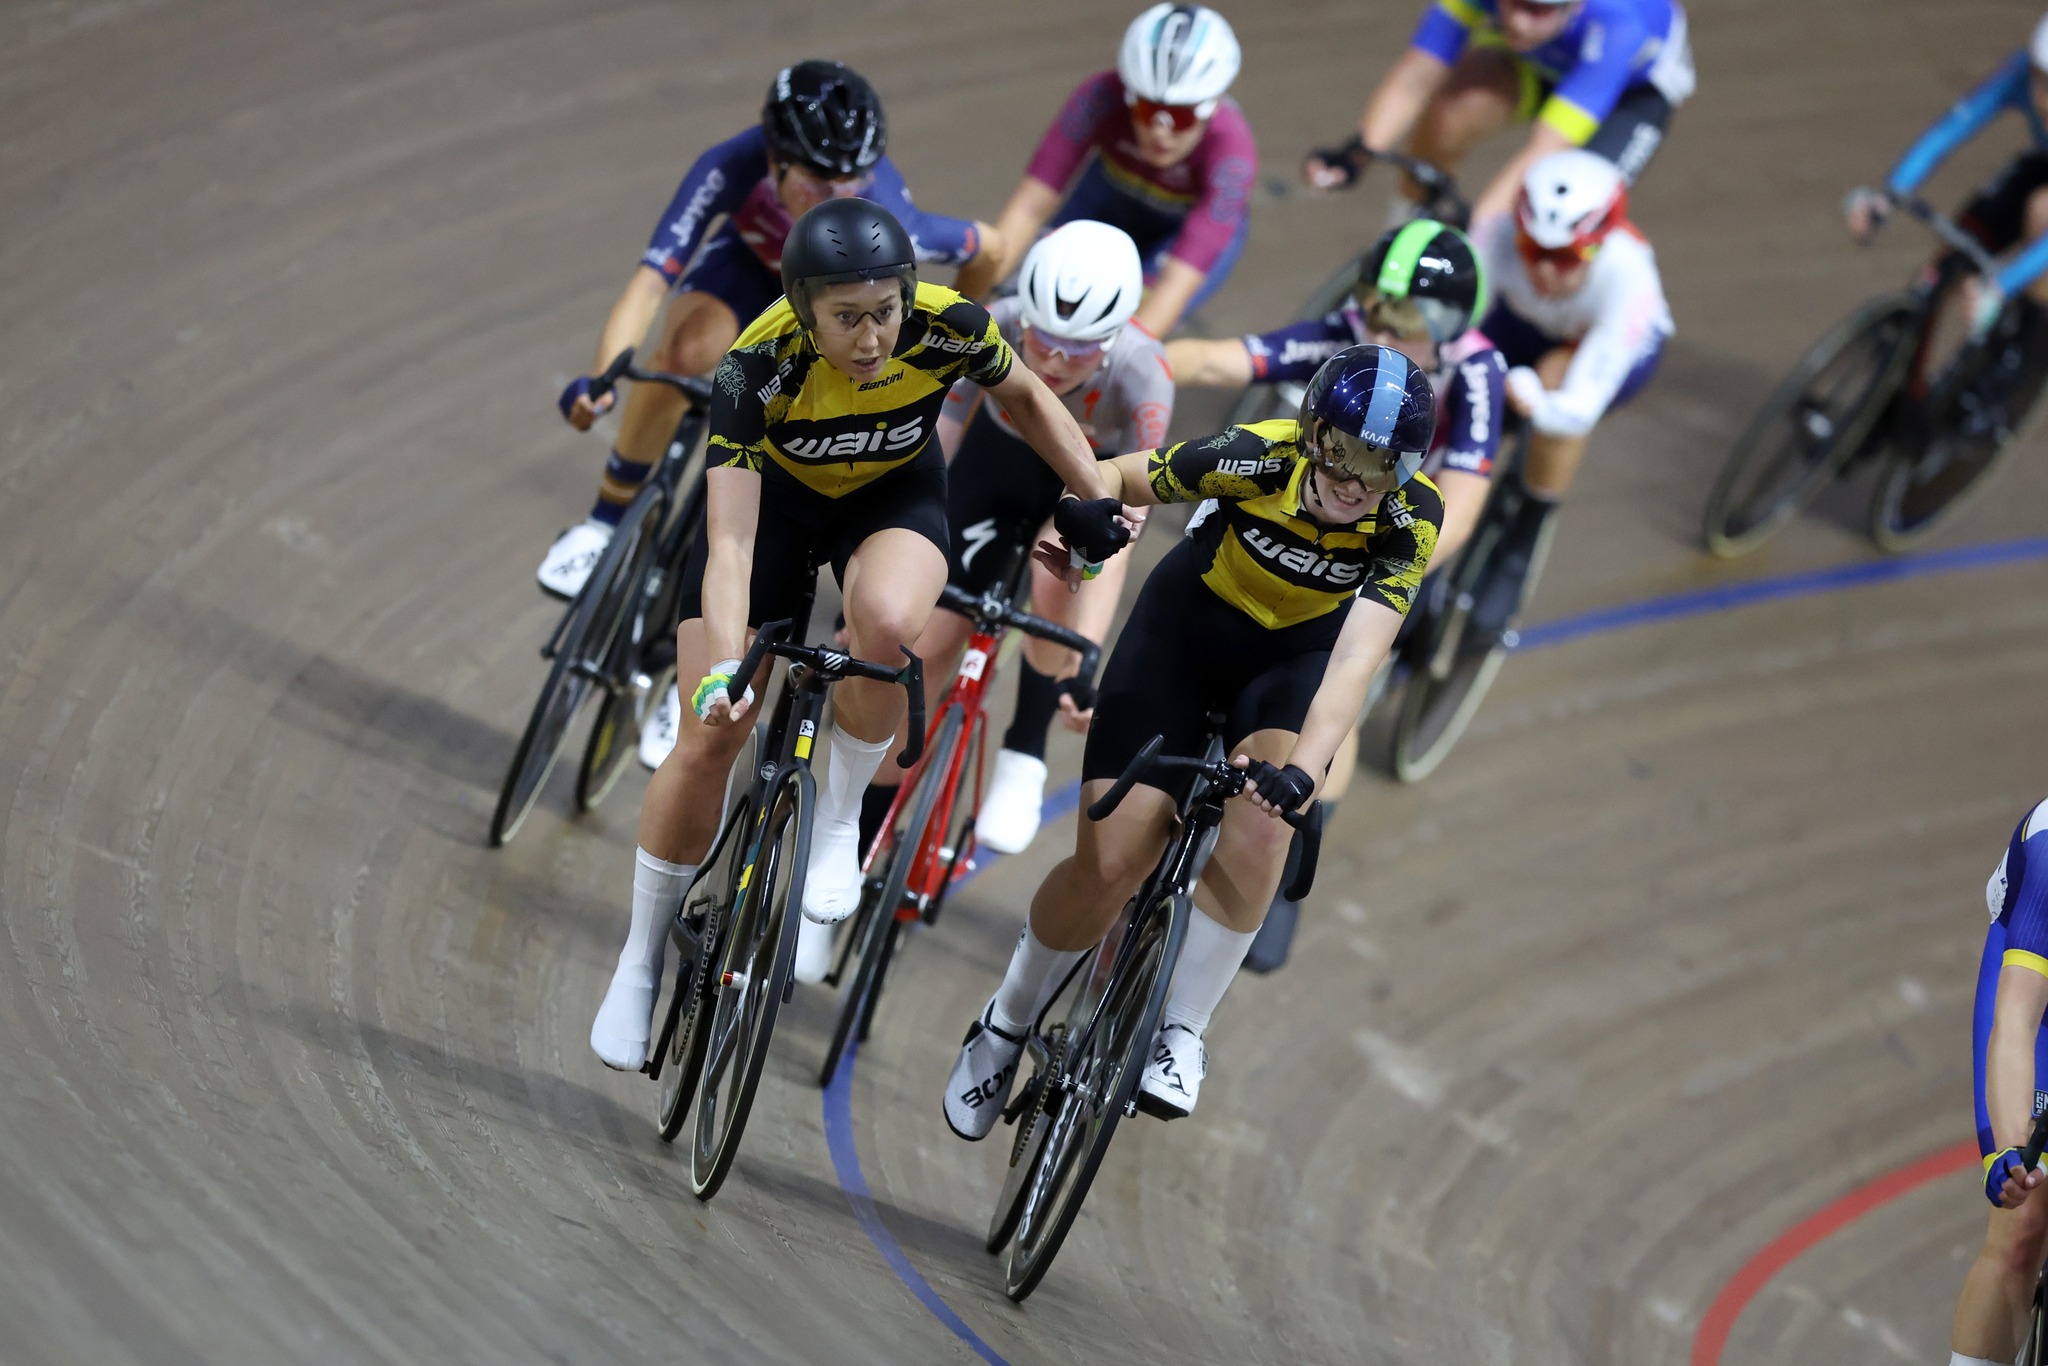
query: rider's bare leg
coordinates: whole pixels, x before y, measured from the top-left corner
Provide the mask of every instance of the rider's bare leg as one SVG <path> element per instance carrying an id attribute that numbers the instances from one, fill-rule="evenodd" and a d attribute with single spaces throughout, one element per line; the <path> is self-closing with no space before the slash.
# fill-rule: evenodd
<path id="1" fill-rule="evenodd" d="M 1991 1210 L 1985 1243 L 1965 1277 L 1952 1324 L 1951 1350 L 1961 1355 L 1999 1362 L 2011 1362 L 2024 1335 L 2034 1286 L 2043 1262 L 2044 1235 L 2048 1235 L 2048 1203 L 2037 1196 L 2015 1210 Z"/>
<path id="2" fill-rule="evenodd" d="M 1175 806 L 1173 798 L 1159 789 L 1141 784 L 1133 787 L 1116 810 L 1104 821 L 1078 820 L 1075 853 L 1052 868 L 1033 898 L 1028 920 L 1035 939 L 1053 951 L 1085 950 L 1099 942 L 1131 896 L 1137 891 L 1164 848 Z M 1092 803 L 1107 792 L 1113 780 L 1100 778 L 1084 785 L 1081 802 Z"/>
<path id="3" fill-rule="evenodd" d="M 638 844 L 650 854 L 673 864 L 694 865 L 701 861 L 716 833 L 728 774 L 756 719 L 752 712 L 737 721 L 711 726 L 686 707 L 679 721 L 676 746 L 652 776 L 642 801 Z M 710 662 L 701 618 L 682 622 L 677 631 L 678 679 L 697 680 L 707 672 Z M 753 685 L 758 698 L 765 693 L 766 669 Z"/>
<path id="4" fill-rule="evenodd" d="M 1549 502 L 1557 502 L 1568 492 L 1587 448 L 1587 437 L 1567 437 L 1531 432 L 1522 475 L 1523 482 L 1530 492 Z M 1547 389 L 1561 386 L 1573 355 L 1573 348 L 1559 347 L 1545 354 L 1534 367 Z"/>

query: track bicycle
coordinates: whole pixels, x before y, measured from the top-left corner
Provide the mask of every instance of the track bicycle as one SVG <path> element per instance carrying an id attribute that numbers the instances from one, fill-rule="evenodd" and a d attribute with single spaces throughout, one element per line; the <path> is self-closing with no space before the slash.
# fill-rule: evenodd
<path id="1" fill-rule="evenodd" d="M 950 887 L 975 866 L 974 818 L 981 805 L 987 727 L 986 697 L 1004 635 L 1012 629 L 1080 653 L 1079 672 L 1062 686 L 1083 711 L 1093 706 L 1093 679 L 1101 647 L 1075 632 L 1027 612 L 1031 562 L 1028 542 L 1014 547 L 999 585 L 978 596 L 948 584 L 938 606 L 967 618 L 973 629 L 949 690 L 925 735 L 922 759 L 901 786 L 866 857 L 860 906 L 840 934 L 826 983 L 839 989 L 837 1021 L 819 1075 L 820 1086 L 830 1086 L 851 1040 L 865 1042 L 890 967 L 903 937 L 913 924 L 935 925 Z"/>
<path id="2" fill-rule="evenodd" d="M 1974 237 L 1925 201 L 1911 196 L 1898 206 L 1924 223 L 1949 250 L 1907 290 L 1867 301 L 1814 344 L 1753 416 L 1713 486 L 1703 516 L 1703 542 L 1718 557 L 1741 555 L 1763 543 L 1839 476 L 1883 458 L 1866 521 L 1867 534 L 1884 551 L 1901 551 L 1928 534 L 1978 490 L 2005 454 L 2048 380 L 2048 355 L 2031 354 L 2023 336 L 2024 311 L 2015 295 L 1986 326 L 1958 339 L 1952 336 L 1974 293 L 1973 280 L 1995 276 L 1998 263 Z"/>
<path id="3" fill-rule="evenodd" d="M 643 1070 L 660 1083 L 656 1122 L 662 1139 L 673 1142 L 693 1110 L 695 1123 L 689 1148 L 692 1191 L 701 1201 L 713 1198 L 731 1168 L 753 1102 L 780 1007 L 792 995 L 794 955 L 815 818 L 816 786 L 810 765 L 831 685 L 851 677 L 901 685 L 910 700 L 905 765 L 916 764 L 925 730 L 922 665 L 908 649 L 900 668 L 860 660 L 835 647 L 788 643 L 796 621 L 808 622 L 814 587 L 795 618 L 763 625 L 730 683 L 730 694 L 741 697 L 758 668 L 779 658 L 789 664 L 767 719 L 757 724 L 728 781 L 728 805 L 721 826 L 669 929 L 678 959 L 659 1029 Z"/>
<path id="4" fill-rule="evenodd" d="M 1229 764 L 1221 738 L 1222 716 L 1212 713 L 1203 757 L 1160 756 L 1161 736 L 1148 741 L 1109 790 L 1086 810 L 1089 820 L 1104 820 L 1137 782 L 1186 781 L 1174 832 L 1158 864 L 1102 944 L 1079 962 L 1034 1024 L 1025 1047 L 1033 1070 L 1002 1116 L 1016 1128 L 1009 1166 L 984 1245 L 992 1254 L 1008 1249 L 1004 1292 L 1016 1302 L 1029 1296 L 1050 1268 L 1087 1195 L 1120 1120 L 1143 1107 L 1136 1090 L 1156 1034 L 1193 907 L 1190 896 L 1214 849 L 1227 802 L 1244 791 L 1247 771 Z M 1287 896 L 1305 899 L 1313 882 L 1320 842 L 1322 806 L 1283 817 L 1301 834 L 1301 858 Z M 1063 1017 L 1048 1027 L 1046 1021 L 1061 998 L 1069 1002 Z"/>
<path id="5" fill-rule="evenodd" d="M 513 837 L 535 805 L 576 718 L 594 695 L 603 699 L 579 766 L 576 787 L 577 810 L 590 811 L 609 793 L 635 748 L 639 726 L 673 677 L 677 597 L 683 559 L 702 522 L 704 486 L 701 469 L 685 490 L 683 480 L 707 421 L 711 389 L 708 381 L 638 368 L 628 347 L 589 386 L 594 400 L 612 392 L 620 379 L 666 384 L 686 397 L 687 405 L 664 456 L 629 505 L 584 586 L 540 649 L 552 663 L 504 777 L 489 829 L 489 845 L 499 848 Z"/>

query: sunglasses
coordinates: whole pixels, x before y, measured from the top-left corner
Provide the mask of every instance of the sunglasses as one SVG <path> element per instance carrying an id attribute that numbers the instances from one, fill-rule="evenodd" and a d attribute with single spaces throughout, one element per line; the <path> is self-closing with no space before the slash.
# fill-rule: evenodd
<path id="1" fill-rule="evenodd" d="M 1556 248 L 1546 248 L 1537 243 L 1525 232 L 1517 232 L 1517 245 L 1519 253 L 1526 265 L 1532 268 L 1541 263 L 1561 271 L 1567 271 L 1593 259 L 1598 253 L 1599 243 L 1593 242 Z"/>
<path id="2" fill-rule="evenodd" d="M 1172 105 L 1141 98 L 1127 92 L 1127 101 L 1134 123 L 1140 126 L 1156 126 L 1163 120 L 1174 132 L 1186 132 L 1213 115 L 1217 107 L 1217 101 L 1212 99 L 1193 105 Z"/>
<path id="3" fill-rule="evenodd" d="M 1024 334 L 1027 344 L 1069 360 L 1083 360 L 1092 359 L 1102 354 L 1108 348 L 1109 342 L 1080 342 L 1057 338 L 1038 329 L 1027 327 Z"/>

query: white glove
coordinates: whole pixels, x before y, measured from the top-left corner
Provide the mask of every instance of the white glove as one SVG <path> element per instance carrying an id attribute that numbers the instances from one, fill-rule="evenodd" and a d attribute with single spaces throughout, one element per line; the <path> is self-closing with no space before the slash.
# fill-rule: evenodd
<path id="1" fill-rule="evenodd" d="M 1538 374 L 1530 366 L 1513 367 L 1507 375 L 1505 382 L 1508 393 L 1518 408 L 1531 414 L 1540 407 L 1547 390 Z"/>

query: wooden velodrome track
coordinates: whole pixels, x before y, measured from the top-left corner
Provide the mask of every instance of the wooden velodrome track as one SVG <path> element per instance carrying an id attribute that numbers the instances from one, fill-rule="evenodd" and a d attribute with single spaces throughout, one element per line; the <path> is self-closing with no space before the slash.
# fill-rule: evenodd
<path id="1" fill-rule="evenodd" d="M 650 1126 L 650 1086 L 603 1070 L 584 1043 L 625 904 L 638 779 L 572 823 L 562 780 L 512 848 L 483 848 L 488 806 L 534 687 L 550 609 L 530 579 L 540 549 L 587 500 L 602 446 L 562 428 L 550 409 L 688 159 L 749 120 L 775 64 L 840 54 L 886 92 L 895 152 L 927 205 L 992 217 L 1069 83 L 1106 63 L 1126 13 L 1093 5 L 462 3 L 40 3 L 0 11 L 0 1355 L 5 1362 L 965 1361 L 977 1350 L 908 1290 L 842 1188 L 864 1180 L 885 1237 L 992 1358 L 1027 1360 L 1683 1363 L 1720 1288 L 1779 1232 L 1874 1178 L 1970 1137 L 1967 1023 L 1986 872 L 2043 781 L 2047 609 L 2038 561 L 1859 586 L 1575 639 L 1515 659 L 1459 753 L 1421 787 L 1366 780 L 1343 810 L 1293 966 L 1238 985 L 1213 1034 L 1214 1071 L 1193 1122 L 1127 1127 L 1068 1251 L 1028 1307 L 1008 1306 L 979 1247 L 998 1156 L 945 1133 L 936 1088 L 1071 817 L 1026 857 L 992 868 L 905 960 L 828 1147 L 816 1001 L 789 1014 L 734 1180 L 701 1207 Z M 1707 562 L 1692 529 L 1725 444 L 1766 383 L 1834 316 L 1909 272 L 1925 241 L 1905 222 L 1869 253 L 1846 244 L 1834 205 L 2015 42 L 2038 11 L 2019 4 L 1701 0 L 1693 17 L 1702 83 L 1636 202 L 1662 259 L 1681 333 L 1654 388 L 1600 431 L 1533 616 L 1539 619 L 1875 558 L 1855 533 L 1859 488 L 1747 563 Z M 1762 1285 L 1727 1341 L 1726 1362 L 1936 1361 L 1983 1206 L 1962 1172 L 1926 1184 L 1824 1240 Z M 1244 102 L 1283 187 L 1302 148 L 1340 132 L 1408 29 L 1413 3 L 1243 6 Z M 1278 319 L 1378 223 L 1380 187 L 1332 201 L 1263 192 L 1248 256 L 1201 325 L 1220 333 Z M 2034 536 L 2048 477 L 2034 438 L 1941 546 Z M 2015 143 L 2008 125 L 1938 181 L 1951 198 Z M 1182 431 L 1220 411 L 1189 399 Z"/>

